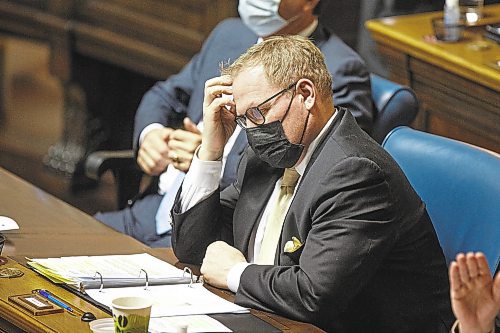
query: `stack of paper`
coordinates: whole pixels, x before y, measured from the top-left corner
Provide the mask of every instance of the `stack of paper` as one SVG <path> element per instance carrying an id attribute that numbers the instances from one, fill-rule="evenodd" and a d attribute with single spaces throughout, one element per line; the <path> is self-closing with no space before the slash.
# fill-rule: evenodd
<path id="1" fill-rule="evenodd" d="M 146 274 L 147 272 L 149 284 L 186 283 L 190 283 L 190 277 L 186 276 L 183 271 L 167 263 L 148 254 L 144 253 L 142 254 L 97 256 L 77 256 L 56 258 L 38 259 L 31 259 L 28 263 L 31 267 L 41 274 L 45 276 L 55 283 L 63 283 L 80 290 L 82 285 L 86 288 L 99 288 L 101 283 L 101 277 L 105 287 L 144 285 L 146 280 Z"/>

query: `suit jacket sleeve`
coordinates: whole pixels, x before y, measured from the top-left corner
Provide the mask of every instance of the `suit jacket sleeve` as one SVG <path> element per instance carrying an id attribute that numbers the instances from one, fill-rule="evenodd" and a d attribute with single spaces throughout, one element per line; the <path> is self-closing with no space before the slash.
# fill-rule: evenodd
<path id="1" fill-rule="evenodd" d="M 307 215 L 310 220 L 299 223 L 309 223 L 310 227 L 298 265 L 288 266 L 274 266 L 252 265 L 246 268 L 241 277 L 240 284 L 236 297 L 236 303 L 250 307 L 275 312 L 300 321 L 314 322 L 340 314 L 349 304 L 355 295 L 364 287 L 376 270 L 383 257 L 390 249 L 397 237 L 394 226 L 398 214 L 394 208 L 395 200 L 380 168 L 373 162 L 365 158 L 349 157 L 336 164 L 318 184 L 314 184 L 312 202 Z M 325 308 L 336 309 L 335 313 L 320 313 Z"/>
<path id="2" fill-rule="evenodd" d="M 183 213 L 180 213 L 180 195 L 182 188 L 178 192 L 177 197 L 172 210 L 172 219 L 173 223 L 172 234 L 172 245 L 175 255 L 181 262 L 186 263 L 199 265 L 202 263 L 207 247 L 213 242 L 219 240 L 224 241 L 230 245 L 234 245 L 233 230 L 233 217 L 234 211 L 240 192 L 240 186 L 244 172 L 248 156 L 244 154 L 240 162 L 238 177 L 236 181 L 227 187 L 221 192 L 219 189 L 207 198 Z"/>
<path id="3" fill-rule="evenodd" d="M 133 147 L 137 154 L 140 133 L 145 127 L 153 123 L 158 123 L 168 127 L 177 128 L 181 126 L 183 118 L 187 115 L 187 108 L 195 85 L 198 84 L 202 76 L 202 64 L 206 50 L 211 48 L 211 44 L 215 40 L 219 30 L 216 27 L 204 43 L 201 51 L 193 57 L 190 61 L 178 74 L 170 76 L 167 80 L 156 83 L 143 97 L 136 113 L 134 127 Z M 199 111 L 201 117 L 202 110 Z"/>

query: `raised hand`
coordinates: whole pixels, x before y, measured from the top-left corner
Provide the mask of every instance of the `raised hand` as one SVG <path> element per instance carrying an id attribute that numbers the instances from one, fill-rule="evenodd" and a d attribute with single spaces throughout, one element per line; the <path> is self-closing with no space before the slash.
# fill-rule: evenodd
<path id="1" fill-rule="evenodd" d="M 200 149 L 198 155 L 201 160 L 216 160 L 222 157 L 224 147 L 235 129 L 235 105 L 232 99 L 232 80 L 230 76 L 226 75 L 210 79 L 205 84 L 205 93 L 203 107 L 203 114 L 204 128 L 202 136 L 202 144 Z"/>
<path id="2" fill-rule="evenodd" d="M 456 261 L 452 262 L 449 272 L 450 280 L 450 293 L 453 311 L 459 323 L 459 329 L 460 333 L 485 333 L 494 331 L 494 323 L 495 317 L 500 309 L 500 274 L 493 280 L 484 254 L 471 252 L 466 255 L 461 253 L 456 256 Z"/>

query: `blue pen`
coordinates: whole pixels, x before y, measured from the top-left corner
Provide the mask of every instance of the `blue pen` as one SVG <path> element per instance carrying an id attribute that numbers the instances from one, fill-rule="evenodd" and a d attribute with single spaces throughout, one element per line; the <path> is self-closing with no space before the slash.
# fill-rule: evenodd
<path id="1" fill-rule="evenodd" d="M 73 312 L 73 309 L 69 306 L 53 296 L 47 291 L 42 289 L 39 289 L 38 292 L 39 294 L 47 299 L 61 307 L 66 310 L 70 312 Z"/>

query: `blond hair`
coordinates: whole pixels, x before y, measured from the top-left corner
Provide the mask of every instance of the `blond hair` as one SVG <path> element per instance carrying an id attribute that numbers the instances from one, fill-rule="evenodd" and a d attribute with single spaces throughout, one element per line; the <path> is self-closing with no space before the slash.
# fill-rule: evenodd
<path id="1" fill-rule="evenodd" d="M 273 36 L 260 43 L 253 45 L 232 64 L 228 67 L 221 68 L 222 74 L 234 77 L 244 70 L 253 67 L 262 66 L 266 77 L 269 83 L 277 87 L 284 89 L 292 83 L 302 78 L 307 78 L 313 82 L 320 96 L 327 100 L 332 98 L 332 78 L 327 68 L 321 51 L 309 40 L 300 36 Z"/>

